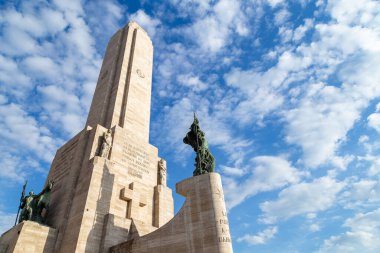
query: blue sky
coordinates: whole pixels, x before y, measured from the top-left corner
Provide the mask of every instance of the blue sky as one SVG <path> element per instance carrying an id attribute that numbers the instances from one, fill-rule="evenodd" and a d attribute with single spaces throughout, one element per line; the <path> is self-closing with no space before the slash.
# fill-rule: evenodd
<path id="1" fill-rule="evenodd" d="M 150 142 L 159 148 L 160 155 L 168 161 L 169 186 L 192 175 L 194 157 L 191 148 L 181 142 L 192 121 L 192 112 L 196 111 L 217 162 L 216 169 L 222 176 L 229 215 L 234 251 L 241 253 L 352 252 L 371 253 L 380 252 L 380 29 L 380 2 L 367 0 L 303 1 L 262 0 L 242 1 L 231 0 L 103 1 L 36 1 L 2 1 L 0 13 L 0 181 L 0 227 L 3 232 L 13 224 L 23 180 L 29 179 L 29 189 L 40 190 L 57 148 L 83 128 L 107 42 L 111 35 L 130 20 L 136 20 L 151 36 L 155 48 L 154 59 L 151 127 Z M 176 211 L 184 201 L 176 195 Z"/>

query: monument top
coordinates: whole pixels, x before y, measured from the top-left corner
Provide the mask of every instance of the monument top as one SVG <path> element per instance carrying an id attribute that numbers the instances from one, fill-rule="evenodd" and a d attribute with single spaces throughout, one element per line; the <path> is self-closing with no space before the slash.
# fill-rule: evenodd
<path id="1" fill-rule="evenodd" d="M 126 27 L 133 27 L 140 30 L 145 33 L 148 37 L 150 41 L 151 41 L 151 40 L 148 34 L 137 22 L 132 20 L 133 21 L 129 21 L 127 25 L 123 26 L 125 27 L 121 29 L 124 29 Z"/>
<path id="2" fill-rule="evenodd" d="M 113 35 L 108 44 L 99 76 L 86 125 L 94 127 L 98 124 L 106 128 L 111 128 L 115 126 L 119 126 L 132 132 L 147 143 L 149 140 L 150 108 L 151 102 L 152 73 L 153 55 L 153 47 L 152 42 L 148 35 L 137 23 L 132 21 Z"/>

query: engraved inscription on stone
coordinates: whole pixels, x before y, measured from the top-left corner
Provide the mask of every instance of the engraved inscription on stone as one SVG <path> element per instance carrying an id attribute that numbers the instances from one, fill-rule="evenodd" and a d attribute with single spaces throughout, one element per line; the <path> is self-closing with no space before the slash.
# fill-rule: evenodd
<path id="1" fill-rule="evenodd" d="M 127 164 L 128 172 L 129 175 L 142 179 L 144 174 L 150 174 L 150 169 L 151 171 L 152 166 L 154 166 L 154 161 L 150 158 L 150 154 L 140 147 L 132 144 L 130 143 L 124 143 L 123 148 L 122 158 L 121 161 L 126 164 Z"/>
<path id="2" fill-rule="evenodd" d="M 230 237 L 219 237 L 218 240 L 220 242 L 231 242 L 231 241 Z"/>
<path id="3" fill-rule="evenodd" d="M 71 145 L 61 152 L 61 156 L 57 159 L 55 167 L 51 177 L 57 184 L 60 184 L 61 180 L 69 173 L 69 169 L 74 156 L 74 152 L 73 151 L 76 147 L 77 142 L 75 142 L 71 144 Z M 57 190 L 54 187 L 53 190 Z"/>
<path id="4" fill-rule="evenodd" d="M 217 224 L 220 225 L 221 231 L 222 236 L 218 237 L 218 242 L 223 243 L 231 243 L 231 241 L 229 229 L 227 216 L 227 212 L 226 211 L 222 211 L 222 216 L 226 218 L 222 218 L 216 221 Z"/>

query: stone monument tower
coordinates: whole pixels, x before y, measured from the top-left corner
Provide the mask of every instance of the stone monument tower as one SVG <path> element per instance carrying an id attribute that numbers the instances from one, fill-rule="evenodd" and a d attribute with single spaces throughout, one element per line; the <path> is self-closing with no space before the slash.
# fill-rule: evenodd
<path id="1" fill-rule="evenodd" d="M 174 218 L 172 190 L 166 186 L 166 161 L 158 156 L 158 149 L 149 143 L 149 135 L 153 52 L 152 42 L 146 32 L 135 22 L 131 22 L 115 33 L 108 44 L 85 128 L 58 150 L 52 164 L 46 182 L 55 181 L 50 194 L 50 202 L 44 225 L 31 221 L 23 221 L 2 235 L 0 242 L 0 252 L 89 253 L 108 252 L 149 252 L 230 253 L 232 249 L 220 177 L 216 172 L 189 178 L 177 184 L 177 193 L 186 197 L 185 204 Z"/>

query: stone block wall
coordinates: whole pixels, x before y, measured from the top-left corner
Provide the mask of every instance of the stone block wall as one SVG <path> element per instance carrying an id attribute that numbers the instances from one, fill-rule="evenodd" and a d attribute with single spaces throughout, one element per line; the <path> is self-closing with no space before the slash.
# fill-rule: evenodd
<path id="1" fill-rule="evenodd" d="M 193 253 L 233 253 L 228 221 L 220 175 L 217 173 L 210 173 L 208 174 L 192 177 L 180 182 L 176 186 L 177 193 L 186 197 L 186 201 L 177 215 L 166 224 L 155 231 L 142 237 L 136 237 L 111 248 L 112 253 Z"/>

